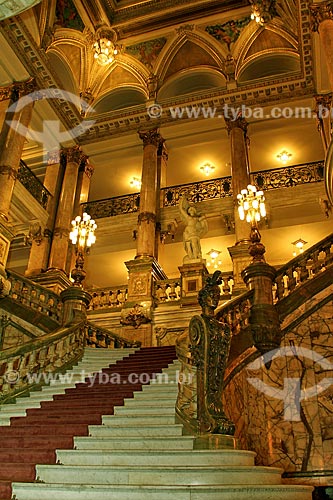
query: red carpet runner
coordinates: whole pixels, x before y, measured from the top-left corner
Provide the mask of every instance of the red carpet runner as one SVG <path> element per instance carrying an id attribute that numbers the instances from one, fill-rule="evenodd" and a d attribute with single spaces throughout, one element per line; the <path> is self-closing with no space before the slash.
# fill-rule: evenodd
<path id="1" fill-rule="evenodd" d="M 129 356 L 102 370 L 103 375 L 97 378 L 93 386 L 90 381 L 76 384 L 76 388 L 66 389 L 65 394 L 55 395 L 52 401 L 41 402 L 41 408 L 27 410 L 27 417 L 12 417 L 10 426 L 0 426 L 0 438 L 1 442 L 0 455 L 0 500 L 11 499 L 11 483 L 16 481 L 23 482 L 33 482 L 35 478 L 35 464 L 56 464 L 56 449 L 73 449 L 73 436 L 88 436 L 88 425 L 102 424 L 102 415 L 113 415 L 115 406 L 123 405 L 124 399 L 133 397 L 133 392 L 142 390 L 142 385 L 146 383 L 176 358 L 174 346 L 142 348 Z"/>

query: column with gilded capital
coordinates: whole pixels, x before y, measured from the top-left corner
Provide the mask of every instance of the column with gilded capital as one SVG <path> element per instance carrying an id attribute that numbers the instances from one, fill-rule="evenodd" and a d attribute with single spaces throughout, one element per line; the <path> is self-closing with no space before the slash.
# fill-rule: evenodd
<path id="1" fill-rule="evenodd" d="M 137 241 L 137 253 L 136 258 L 148 257 L 155 258 L 155 238 L 156 224 L 157 202 L 157 183 L 158 179 L 157 170 L 157 154 L 159 146 L 164 141 L 156 128 L 148 131 L 139 132 L 140 139 L 143 141 L 143 160 L 140 197 L 140 208 L 138 218 Z"/>
<path id="2" fill-rule="evenodd" d="M 48 153 L 48 162 L 43 183 L 47 190 L 50 192 L 51 196 L 48 201 L 47 210 L 49 215 L 46 227 L 41 229 L 41 237 L 33 239 L 29 257 L 28 266 L 25 274 L 28 276 L 33 276 L 35 277 L 46 270 L 49 266 L 49 259 L 52 240 L 55 222 L 61 189 L 61 186 L 64 173 L 64 162 L 60 162 L 60 150 Z"/>
<path id="3" fill-rule="evenodd" d="M 311 25 L 312 31 L 319 33 L 320 40 L 324 53 L 327 65 L 327 69 L 331 88 L 333 91 L 333 3 L 330 1 L 325 1 L 320 3 L 315 3 L 310 5 L 311 19 Z"/>
<path id="4" fill-rule="evenodd" d="M 137 236 L 137 249 L 135 259 L 125 262 L 129 272 L 128 298 L 121 313 L 122 335 L 130 340 L 140 340 L 144 346 L 150 346 L 156 343 L 153 333 L 152 316 L 152 311 L 154 307 L 154 281 L 167 278 L 157 261 L 155 236 L 159 201 L 158 192 L 158 185 L 162 174 L 159 170 L 163 164 L 158 159 L 158 150 L 164 141 L 156 128 L 138 133 L 143 142 L 143 160 L 140 197 L 140 208 L 138 217 Z"/>
<path id="5" fill-rule="evenodd" d="M 1 147 L 0 152 L 0 274 L 5 276 L 5 271 L 10 243 L 14 235 L 11 230 L 9 224 L 9 215 L 13 192 L 17 176 L 25 139 L 26 132 L 30 123 L 33 109 L 33 98 L 29 95 L 34 87 L 34 82 L 30 80 L 29 81 L 14 85 L 3 93 L 3 97 L 7 101 L 8 107 L 2 123 L 2 129 L 0 135 L 0 143 Z"/>
<path id="6" fill-rule="evenodd" d="M 65 149 L 61 152 L 62 160 L 65 165 L 65 170 L 57 210 L 49 263 L 49 268 L 56 268 L 65 274 L 68 251 L 70 226 L 73 214 L 78 174 L 81 161 L 83 154 L 80 147 L 76 146 L 71 148 Z"/>
<path id="7" fill-rule="evenodd" d="M 248 248 L 250 243 L 249 236 L 249 227 L 247 223 L 239 219 L 238 212 L 238 205 L 237 196 L 242 190 L 246 188 L 250 181 L 248 154 L 248 138 L 247 133 L 248 123 L 241 115 L 235 119 L 225 118 L 226 123 L 230 139 L 231 153 L 231 165 L 232 183 L 234 206 L 234 213 L 236 244 L 228 249 L 233 262 L 234 285 L 233 290 L 236 294 L 242 292 L 246 287 L 241 275 L 242 270 L 250 264 L 251 258 L 248 252 Z"/>

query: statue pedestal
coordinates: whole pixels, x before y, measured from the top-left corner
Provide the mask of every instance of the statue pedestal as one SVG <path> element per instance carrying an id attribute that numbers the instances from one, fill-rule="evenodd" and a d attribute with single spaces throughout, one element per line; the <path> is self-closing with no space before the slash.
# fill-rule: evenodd
<path id="1" fill-rule="evenodd" d="M 140 257 L 125 263 L 129 272 L 128 297 L 126 302 L 121 312 L 122 336 L 127 339 L 132 341 L 136 340 L 141 342 L 143 346 L 153 346 L 153 340 L 152 310 L 154 306 L 153 291 L 154 280 L 166 279 L 167 277 L 155 259 L 151 257 Z"/>
<path id="2" fill-rule="evenodd" d="M 179 269 L 181 276 L 181 306 L 195 305 L 199 304 L 197 299 L 199 290 L 204 286 L 206 276 L 209 274 L 204 261 L 200 260 L 193 260 L 186 263 L 179 267 Z"/>

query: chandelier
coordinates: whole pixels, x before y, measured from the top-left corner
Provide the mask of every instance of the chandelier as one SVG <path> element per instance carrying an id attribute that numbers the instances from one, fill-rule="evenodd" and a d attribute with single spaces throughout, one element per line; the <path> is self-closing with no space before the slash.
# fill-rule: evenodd
<path id="1" fill-rule="evenodd" d="M 83 268 L 84 264 L 84 254 L 88 252 L 90 248 L 96 241 L 95 231 L 97 226 L 94 220 L 92 220 L 90 215 L 84 212 L 82 216 L 78 216 L 71 222 L 72 228 L 69 237 L 72 243 L 75 247 L 76 258 L 75 267 L 71 272 L 71 276 L 74 282 L 74 286 L 82 287 L 82 282 L 86 275 L 86 273 Z"/>
<path id="2" fill-rule="evenodd" d="M 241 220 L 245 220 L 249 223 L 255 223 L 260 221 L 261 217 L 265 217 L 266 215 L 265 200 L 264 196 L 263 191 L 257 191 L 256 187 L 252 185 L 248 185 L 246 189 L 241 190 L 241 193 L 237 195 L 238 203 L 238 210 L 239 216 Z"/>
<path id="3" fill-rule="evenodd" d="M 95 40 L 93 47 L 94 53 L 94 57 L 98 63 L 103 66 L 109 64 L 113 61 L 115 57 L 118 53 L 118 50 L 115 44 L 116 40 L 116 35 L 115 31 L 107 27 L 101 27 L 96 31 Z"/>

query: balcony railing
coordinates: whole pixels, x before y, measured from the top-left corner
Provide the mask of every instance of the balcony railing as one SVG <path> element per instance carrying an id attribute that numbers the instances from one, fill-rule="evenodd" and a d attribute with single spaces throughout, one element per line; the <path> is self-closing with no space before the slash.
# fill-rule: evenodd
<path id="1" fill-rule="evenodd" d="M 291 166 L 257 172 L 250 174 L 251 183 L 255 185 L 258 189 L 267 190 L 292 187 L 298 185 L 320 182 L 324 180 L 324 161 L 319 161 L 310 163 Z M 162 207 L 178 206 L 181 196 L 186 196 L 189 201 L 195 203 L 208 200 L 225 198 L 233 195 L 232 186 L 232 178 L 230 176 L 216 179 L 169 187 L 162 190 Z M 118 197 L 93 201 L 83 205 L 84 210 L 90 214 L 94 219 L 108 217 L 136 212 L 139 210 L 140 197 L 138 193 Z"/>
<path id="2" fill-rule="evenodd" d="M 18 174 L 18 179 L 21 183 L 30 193 L 38 202 L 43 208 L 46 208 L 49 198 L 51 195 L 49 192 L 41 182 L 21 159 Z"/>

